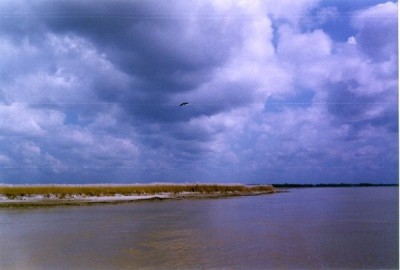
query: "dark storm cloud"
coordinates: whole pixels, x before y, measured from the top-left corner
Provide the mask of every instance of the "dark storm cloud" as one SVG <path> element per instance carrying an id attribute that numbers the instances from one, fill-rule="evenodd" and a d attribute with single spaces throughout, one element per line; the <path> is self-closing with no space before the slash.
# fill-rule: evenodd
<path id="1" fill-rule="evenodd" d="M 355 81 L 349 81 L 347 82 L 341 82 L 328 86 L 328 95 L 327 102 L 329 111 L 334 115 L 341 118 L 341 122 L 344 121 L 348 121 L 348 123 L 359 120 L 363 120 L 364 114 L 370 110 L 371 106 L 377 101 L 376 96 L 362 96 L 356 93 L 355 94 L 355 89 L 361 86 Z"/>
<path id="2" fill-rule="evenodd" d="M 211 142 L 217 132 L 210 132 L 197 127 L 186 127 L 185 122 L 202 115 L 209 116 L 239 106 L 244 106 L 250 101 L 248 97 L 240 93 L 246 92 L 248 85 L 240 86 L 241 83 L 219 84 L 209 87 L 216 87 L 208 97 L 201 96 L 196 100 L 190 100 L 190 105 L 184 109 L 177 106 L 181 101 L 176 95 L 192 91 L 213 79 L 216 68 L 220 67 L 230 58 L 231 50 L 241 44 L 241 32 L 242 24 L 236 19 L 228 19 L 212 14 L 213 10 L 203 4 L 200 10 L 193 9 L 183 2 L 171 6 L 163 3 L 155 5 L 149 2 L 102 2 L 98 5 L 89 5 L 85 2 L 60 1 L 55 3 L 33 6 L 32 11 L 53 34 L 83 38 L 99 51 L 104 53 L 107 60 L 118 69 L 130 77 L 125 85 L 116 85 L 115 79 L 98 77 L 90 83 L 100 102 L 109 102 L 118 104 L 125 113 L 117 115 L 121 125 L 119 132 L 125 133 L 123 125 L 135 125 L 138 140 L 148 146 L 164 149 L 176 157 L 183 156 L 198 159 L 202 154 L 210 151 L 210 147 L 201 142 Z M 82 115 L 87 115 L 90 110 L 83 107 L 75 111 Z M 151 125 L 157 125 L 156 131 L 151 131 Z M 69 121 L 74 118 L 67 113 Z M 227 92 L 234 94 L 226 97 Z M 181 143 L 186 140 L 191 143 Z M 100 108 L 96 105 L 95 111 Z"/>
<path id="3" fill-rule="evenodd" d="M 197 78 L 198 74 L 204 69 L 208 69 L 219 64 L 227 58 L 230 49 L 238 39 L 238 29 L 232 24 L 224 25 L 222 19 L 205 17 L 200 14 L 186 14 L 184 6 L 176 11 L 169 5 L 163 2 L 155 4 L 150 1 L 128 2 L 114 2 L 106 1 L 102 4 L 93 5 L 80 1 L 59 1 L 53 6 L 47 7 L 51 15 L 43 17 L 44 22 L 52 31 L 80 35 L 90 39 L 100 50 L 105 52 L 111 61 L 116 64 L 125 72 L 148 80 L 145 91 L 173 92 L 178 91 L 186 91 L 202 82 L 203 77 Z M 44 10 L 40 6 L 37 10 Z"/>
<path id="4" fill-rule="evenodd" d="M 225 110 L 228 105 L 220 99 L 222 104 L 207 105 L 201 104 L 193 107 L 183 112 L 174 106 L 181 101 L 174 98 L 176 94 L 193 90 L 212 78 L 214 69 L 222 65 L 228 58 L 232 49 L 240 43 L 241 24 L 229 21 L 222 17 L 214 16 L 211 9 L 206 6 L 199 10 L 191 11 L 189 7 L 191 3 L 182 2 L 177 5 L 170 5 L 163 2 L 155 4 L 150 1 L 111 2 L 107 1 L 92 5 L 84 1 L 58 1 L 48 4 L 38 5 L 34 7 L 32 12 L 42 19 L 47 28 L 56 33 L 81 36 L 89 40 L 100 51 L 105 53 L 107 59 L 119 69 L 133 78 L 128 87 L 116 89 L 113 83 L 95 82 L 94 88 L 99 98 L 106 102 L 118 102 L 126 111 L 135 122 L 147 121 L 160 122 L 186 121 L 200 115 L 211 115 L 218 111 Z"/>
<path id="5" fill-rule="evenodd" d="M 174 93 L 191 90 L 209 78 L 213 67 L 217 67 L 226 60 L 230 52 L 240 41 L 240 24 L 236 23 L 214 14 L 210 8 L 203 7 L 193 11 L 190 7 L 193 3 L 177 2 L 172 5 L 163 2 L 141 1 L 101 1 L 94 5 L 86 1 L 45 1 L 31 4 L 22 13 L 9 9 L 4 10 L 5 18 L 3 18 L 2 32 L 6 32 L 8 37 L 14 36 L 22 42 L 26 37 L 41 42 L 46 36 L 46 30 L 59 34 L 82 37 L 88 40 L 114 64 L 124 72 L 138 78 L 140 84 L 135 86 L 132 92 L 141 91 L 148 95 L 154 94 L 167 96 Z M 126 99 L 128 93 L 122 92 L 122 99 Z M 116 98 L 110 97 L 111 101 Z"/>
<path id="6" fill-rule="evenodd" d="M 398 127 L 397 122 L 397 104 L 395 100 L 386 98 L 387 93 L 377 93 L 373 95 L 360 95 L 360 91 L 355 90 L 358 88 L 363 87 L 355 81 L 350 81 L 346 82 L 341 82 L 328 86 L 329 91 L 327 101 L 329 111 L 334 117 L 333 123 L 336 125 L 349 125 L 350 127 L 348 139 L 355 138 L 359 132 L 369 126 L 382 127 L 391 132 L 397 133 Z M 379 113 L 372 115 L 369 113 L 372 111 L 378 111 Z M 395 92 L 397 91 L 394 88 L 389 90 Z"/>

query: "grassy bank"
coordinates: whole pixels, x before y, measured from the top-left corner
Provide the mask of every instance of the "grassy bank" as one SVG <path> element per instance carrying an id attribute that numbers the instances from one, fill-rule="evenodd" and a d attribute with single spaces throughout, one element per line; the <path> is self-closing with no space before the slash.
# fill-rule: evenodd
<path id="1" fill-rule="evenodd" d="M 10 185 L 0 186 L 0 195 L 9 199 L 14 199 L 27 198 L 35 196 L 41 196 L 44 198 L 52 198 L 61 199 L 70 198 L 74 196 L 90 197 L 113 196 L 120 195 L 124 196 L 135 195 L 150 195 L 167 193 L 171 194 L 188 193 L 213 194 L 218 193 L 224 194 L 259 193 L 274 193 L 274 187 L 267 185 L 248 186 L 246 185 L 230 185 L 208 184 L 187 184 L 183 185 L 165 184 L 153 184 L 151 185 Z"/>

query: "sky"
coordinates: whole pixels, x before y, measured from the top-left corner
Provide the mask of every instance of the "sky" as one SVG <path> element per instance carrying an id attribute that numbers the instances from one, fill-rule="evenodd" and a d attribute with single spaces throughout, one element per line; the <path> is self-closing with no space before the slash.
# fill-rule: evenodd
<path id="1" fill-rule="evenodd" d="M 4 0 L 0 2 L 0 182 L 5 184 L 195 182 L 232 183 L 397 183 L 399 174 L 398 115 L 398 42 L 397 1 L 375 0 L 267 0 L 261 1 L 195 0 L 96 0 L 22 1 Z M 185 106 L 178 106 L 182 102 L 190 102 Z"/>

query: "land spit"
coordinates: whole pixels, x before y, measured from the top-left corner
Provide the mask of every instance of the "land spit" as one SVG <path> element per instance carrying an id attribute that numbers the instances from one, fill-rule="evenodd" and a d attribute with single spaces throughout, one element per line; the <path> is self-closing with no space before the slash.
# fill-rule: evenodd
<path id="1" fill-rule="evenodd" d="M 112 203 L 121 203 L 146 200 L 185 199 L 219 198 L 237 196 L 247 196 L 276 193 L 277 191 L 273 186 L 269 185 L 217 184 L 153 184 L 141 185 L 137 184 L 133 185 L 106 185 L 0 185 L 0 207 L 35 207 L 72 205 L 70 206 Z"/>

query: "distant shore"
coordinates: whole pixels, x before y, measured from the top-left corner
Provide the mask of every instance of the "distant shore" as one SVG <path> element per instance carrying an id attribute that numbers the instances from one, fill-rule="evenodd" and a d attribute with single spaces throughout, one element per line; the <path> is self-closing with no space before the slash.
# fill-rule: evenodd
<path id="1" fill-rule="evenodd" d="M 251 185 L 233 184 L 229 185 L 217 184 L 150 184 L 148 185 L 0 185 L 0 208 L 11 207 L 39 207 L 62 206 L 71 206 L 101 204 L 111 204 L 155 200 L 178 199 L 194 199 L 219 198 L 237 196 L 251 196 L 265 194 L 271 194 L 279 191 L 270 185 Z"/>
<path id="2" fill-rule="evenodd" d="M 363 183 L 357 183 L 353 184 L 345 183 L 335 183 L 321 184 L 323 183 L 317 184 L 295 184 L 297 183 L 291 184 L 285 183 L 283 184 L 272 184 L 273 187 L 278 188 L 309 188 L 338 187 L 397 187 L 400 185 L 396 184 L 383 184 Z"/>

